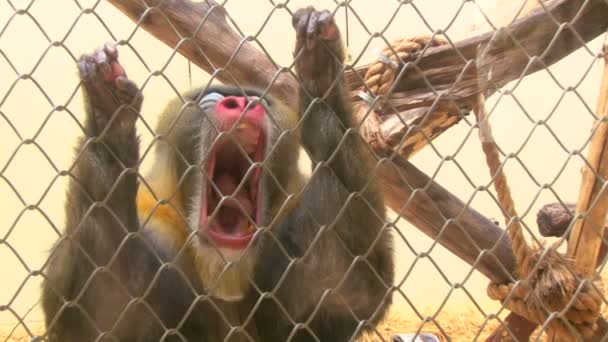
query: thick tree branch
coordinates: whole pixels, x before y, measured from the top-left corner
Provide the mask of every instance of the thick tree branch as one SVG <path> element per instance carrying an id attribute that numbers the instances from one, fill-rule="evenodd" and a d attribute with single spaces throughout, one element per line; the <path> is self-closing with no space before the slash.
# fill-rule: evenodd
<path id="1" fill-rule="evenodd" d="M 297 106 L 293 95 L 296 91 L 296 82 L 288 72 L 280 73 L 278 68 L 267 55 L 258 50 L 243 37 L 233 30 L 227 21 L 223 7 L 219 6 L 212 1 L 194 2 L 186 0 L 146 0 L 147 7 L 142 0 L 107 0 L 113 5 L 148 32 L 164 43 L 173 48 L 189 60 L 224 83 L 255 87 L 264 89 L 271 86 L 271 93 L 293 107 Z"/>
<path id="2" fill-rule="evenodd" d="M 381 160 L 379 169 L 383 180 L 385 199 L 387 205 L 418 228 L 492 280 L 499 282 L 507 282 L 511 280 L 510 276 L 515 268 L 515 260 L 509 239 L 502 229 L 473 209 L 469 207 L 454 195 L 438 184 L 404 158 L 397 155 L 393 155 Z"/>
<path id="3" fill-rule="evenodd" d="M 404 73 L 395 89 L 396 93 L 406 92 L 406 98 L 410 100 L 410 106 L 421 106 L 428 105 L 437 98 L 437 94 L 466 108 L 467 98 L 479 92 L 476 66 L 481 65 L 488 77 L 486 86 L 494 86 L 490 93 L 512 81 L 545 68 L 555 63 L 606 31 L 608 27 L 608 3 L 604 0 L 554 0 L 516 21 L 508 27 L 496 32 L 489 32 L 454 43 L 430 48 L 414 56 L 416 60 L 405 65 L 411 70 Z M 362 87 L 361 77 L 349 73 L 348 80 L 355 87 Z M 356 69 L 359 75 L 365 75 L 368 65 Z M 482 57 L 481 62 L 475 60 Z"/>

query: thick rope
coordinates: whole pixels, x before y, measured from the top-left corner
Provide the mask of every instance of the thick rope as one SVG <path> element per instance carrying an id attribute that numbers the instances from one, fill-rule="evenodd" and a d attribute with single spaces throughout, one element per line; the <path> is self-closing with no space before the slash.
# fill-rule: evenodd
<path id="1" fill-rule="evenodd" d="M 364 77 L 365 86 L 360 89 L 360 96 L 363 100 L 355 109 L 356 116 L 361 125 L 360 132 L 365 139 L 373 146 L 383 148 L 387 147 L 386 140 L 381 130 L 380 124 L 382 121 L 377 112 L 382 109 L 387 99 L 385 97 L 380 101 L 374 103 L 374 99 L 378 96 L 386 95 L 390 90 L 395 82 L 396 76 L 400 69 L 414 54 L 419 52 L 428 45 L 431 47 L 438 46 L 446 43 L 447 41 L 440 37 L 420 36 L 421 37 L 407 38 L 398 40 L 382 50 L 377 61 L 369 67 Z M 374 110 L 369 110 L 373 102 Z"/>
<path id="2" fill-rule="evenodd" d="M 590 338 L 597 327 L 596 322 L 600 314 L 602 295 L 588 282 L 573 299 L 579 285 L 573 261 L 567 260 L 552 248 L 546 251 L 538 248 L 531 248 L 526 242 L 522 227 L 517 215 L 513 199 L 502 166 L 498 149 L 493 138 L 490 125 L 485 112 L 485 97 L 479 93 L 475 106 L 475 110 L 482 147 L 498 199 L 507 227 L 507 232 L 511 240 L 517 264 L 517 276 L 521 279 L 528 279 L 527 283 L 493 284 L 488 285 L 488 295 L 491 299 L 498 300 L 508 309 L 529 320 L 542 325 L 549 319 L 549 312 L 562 312 L 563 316 L 575 330 L 585 338 Z M 547 323 L 548 331 L 556 336 L 573 337 L 567 323 L 560 319 L 553 319 Z M 594 283 L 598 288 L 602 288 L 600 278 Z"/>
<path id="3" fill-rule="evenodd" d="M 394 83 L 399 66 L 410 59 L 412 55 L 420 51 L 427 46 L 433 47 L 445 44 L 447 41 L 441 37 L 419 36 L 420 37 L 407 38 L 398 40 L 392 43 L 390 47 L 387 47 L 382 50 L 379 60 L 370 67 L 366 73 L 364 79 L 370 93 L 377 95 L 383 95 L 387 93 Z"/>
<path id="4" fill-rule="evenodd" d="M 552 319 L 547 325 L 547 332 L 553 333 L 556 332 L 560 336 L 572 336 L 568 324 L 585 338 L 591 337 L 597 327 L 596 322 L 600 314 L 602 297 L 600 293 L 590 286 L 586 286 L 577 295 L 563 315 L 563 317 L 570 322 L 567 323 L 558 318 Z M 487 291 L 489 298 L 500 301 L 511 311 L 533 322 L 544 324 L 550 317 L 548 313 L 541 307 L 530 305 L 531 302 L 539 302 L 540 298 L 535 298 L 534 289 L 522 284 L 499 284 L 493 283 L 488 286 Z M 560 311 L 564 308 L 557 308 L 556 312 Z M 595 286 L 601 286 L 600 282 Z"/>
<path id="5" fill-rule="evenodd" d="M 531 253 L 531 249 L 526 242 L 521 224 L 516 211 L 515 206 L 507 180 L 503 170 L 498 149 L 496 145 L 492 134 L 490 125 L 485 112 L 485 99 L 483 94 L 479 94 L 475 109 L 476 118 L 479 128 L 479 134 L 482 145 L 482 149 L 485 155 L 486 161 L 493 179 L 493 185 L 498 197 L 498 202 L 504 217 L 508 235 L 511 240 L 518 268 L 525 264 Z M 522 272 L 519 268 L 517 272 Z"/>

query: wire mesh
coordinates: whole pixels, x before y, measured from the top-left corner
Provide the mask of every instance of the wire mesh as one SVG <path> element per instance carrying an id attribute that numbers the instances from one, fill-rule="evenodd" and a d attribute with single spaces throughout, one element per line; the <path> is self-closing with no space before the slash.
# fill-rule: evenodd
<path id="1" fill-rule="evenodd" d="M 242 179 L 252 178 L 258 168 L 277 188 L 276 213 L 290 213 L 296 205 L 302 211 L 291 233 L 305 240 L 306 250 L 293 250 L 299 244 L 271 226 L 281 226 L 282 215 L 262 224 L 246 212 L 247 222 L 276 247 L 276 257 L 284 259 L 285 274 L 273 275 L 274 288 L 259 284 L 258 273 L 246 274 L 248 290 L 255 294 L 246 311 L 237 313 L 212 295 L 227 285 L 220 280 L 257 251 L 251 243 L 234 262 L 217 245 L 205 252 L 220 255 L 221 269 L 204 287 L 180 266 L 181 258 L 196 258 L 188 253 L 198 233 L 192 230 L 169 259 L 157 241 L 138 230 L 153 226 L 163 209 L 178 213 L 178 220 L 192 226 L 192 216 L 181 207 L 194 173 L 221 197 L 209 216 L 212 221 L 226 203 L 237 200 L 247 182 L 236 184 L 233 196 L 225 196 L 202 161 L 195 165 L 170 136 L 184 130 L 178 123 L 201 98 L 183 95 L 193 84 L 206 91 L 219 81 L 236 86 L 237 95 L 252 96 L 246 89 L 268 79 L 247 109 L 276 95 L 287 80 L 295 80 L 307 104 L 291 127 L 285 127 L 284 112 L 268 107 L 268 125 L 276 135 L 266 155 L 279 153 L 279 143 L 298 138 L 317 108 L 336 99 L 312 93 L 296 70 L 306 57 L 301 51 L 292 54 L 296 33 L 290 28 L 294 12 L 309 3 L 266 0 L 252 4 L 244 1 L 202 2 L 193 14 L 197 21 L 191 33 L 171 10 L 189 1 L 130 1 L 121 9 L 135 15 L 132 23 L 114 7 L 118 1 L 3 1 L 0 7 L 0 135 L 4 146 L 0 158 L 0 178 L 6 213 L 0 231 L 0 259 L 5 279 L 0 296 L 0 340 L 48 340 L 40 299 L 40 283 L 48 278 L 49 257 L 62 242 L 75 241 L 83 263 L 92 269 L 75 299 L 61 299 L 60 311 L 77 310 L 101 340 L 129 339 L 119 324 L 133 316 L 130 310 L 146 310 L 161 340 L 187 341 L 192 320 L 221 340 L 260 340 L 257 314 L 266 314 L 289 327 L 284 339 L 296 340 L 305 333 L 312 340 L 330 340 L 316 321 L 345 319 L 356 322 L 344 339 L 389 340 L 392 335 L 432 331 L 445 340 L 482 340 L 500 326 L 507 336 L 515 337 L 504 305 L 490 301 L 485 294 L 486 276 L 496 282 L 517 281 L 512 258 L 493 256 L 505 252 L 506 227 L 481 241 L 483 233 L 471 234 L 470 223 L 487 224 L 487 217 L 501 217 L 503 212 L 483 159 L 477 135 L 480 127 L 468 113 L 473 109 L 457 94 L 472 69 L 477 73 L 476 82 L 488 93 L 486 121 L 491 122 L 519 215 L 510 219 L 522 224 L 528 242 L 549 249 L 537 232 L 535 214 L 545 203 L 556 202 L 563 206 L 578 199 L 581 167 L 590 166 L 586 151 L 603 115 L 594 109 L 600 75 L 602 38 L 591 40 L 586 32 L 577 32 L 576 19 L 564 24 L 552 14 L 550 2 L 466 0 L 445 4 L 439 2 L 389 1 L 376 4 L 355 0 L 315 2 L 316 8 L 330 10 L 346 44 L 346 62 L 338 64 L 352 91 L 343 95 L 355 102 L 355 125 L 340 123 L 342 135 L 329 138 L 333 148 L 319 159 L 318 151 L 305 144 L 297 166 L 308 176 L 303 184 L 286 187 L 271 158 L 256 161 L 240 143 L 235 150 L 249 165 Z M 117 43 L 126 72 L 137 82 L 146 100 L 135 122 L 141 140 L 140 157 L 135 165 L 122 164 L 105 197 L 89 193 L 75 229 L 67 235 L 63 228 L 72 208 L 64 212 L 68 183 L 80 190 L 87 187 L 76 170 L 94 144 L 104 143 L 104 132 L 72 150 L 78 137 L 87 135 L 82 95 L 84 85 L 76 74 L 78 59 L 108 41 Z M 492 42 L 502 42 L 517 50 L 523 73 L 508 84 L 496 75 L 500 61 L 492 60 L 491 44 L 479 46 L 474 62 L 459 49 L 463 40 L 488 31 Z M 535 8 L 547 14 L 557 32 L 541 55 L 531 55 L 521 37 L 506 29 Z M 124 236 L 104 263 L 74 237 L 88 229 L 101 210 L 108 213 Z M 153 204 L 134 228 L 112 206 L 112 195 L 131 174 L 136 176 L 141 191 L 150 192 Z M 183 285 L 186 314 L 171 325 L 149 299 L 168 272 Z M 130 251 L 142 249 L 159 267 L 137 295 L 113 270 Z M 104 327 L 98 326 L 103 313 L 88 310 L 86 291 L 110 280 L 128 298 Z M 239 37 L 219 65 L 216 51 L 197 40 L 218 14 Z M 159 191 L 146 170 L 156 168 L 159 149 L 167 148 L 182 167 L 171 193 Z M 356 174 L 359 164 L 346 172 L 335 167 L 347 157 L 360 162 L 349 146 L 362 137 L 371 143 L 362 149 L 374 157 L 365 181 L 354 190 L 342 176 Z M 377 234 L 357 246 L 362 236 L 343 236 L 335 231 L 357 205 L 370 213 L 370 222 L 379 221 Z M 433 84 L 442 77 L 430 74 L 424 56 L 440 49 L 453 51 L 453 63 L 463 66 L 452 84 Z M 323 177 L 341 180 L 333 185 L 349 192 L 331 213 L 320 212 L 314 197 L 331 196 L 331 190 L 307 181 Z M 364 73 L 377 59 L 394 70 L 394 79 L 385 92 L 375 92 Z M 389 284 L 375 267 L 378 250 L 394 253 L 395 277 Z M 564 34 L 571 34 L 570 55 L 557 65 L 544 59 Z M 219 148 L 225 136 L 236 134 L 236 126 L 225 132 L 213 118 L 204 118 L 211 129 L 208 151 Z M 431 37 L 404 58 L 390 42 L 419 35 Z M 254 47 L 273 71 L 248 65 L 242 74 L 242 55 Z M 174 121 L 161 133 L 155 129 L 158 114 L 173 97 Z M 380 143 L 362 132 L 369 121 L 394 134 Z M 572 18 L 581 17 L 591 5 L 605 10 L 601 1 L 571 1 Z M 384 189 L 387 216 L 368 199 L 380 182 Z M 172 45 L 168 47 L 146 32 L 152 16 Z M 318 296 L 318 303 L 301 309 L 282 298 Z M 356 278 L 361 266 L 370 270 L 369 282 L 378 282 L 385 293 L 369 293 L 368 279 Z M 376 303 L 392 297 L 393 304 L 380 324 L 368 318 L 384 308 Z M 305 294 L 309 280 L 297 271 L 319 272 L 318 288 Z M 202 304 L 218 322 L 189 316 Z M 563 252 L 573 223 L 552 243 Z M 539 326 L 546 331 L 551 319 L 566 320 L 547 306 L 548 320 Z M 192 66 L 182 53 L 205 63 L 208 73 Z M 385 172 L 392 164 L 408 170 L 388 179 Z M 257 259 L 257 267 L 273 268 L 273 260 Z M 392 235 L 394 246 L 380 246 L 384 234 Z M 61 324 L 58 317 L 45 317 L 50 328 Z M 307 222 L 310 234 L 298 231 L 298 222 Z M 593 280 L 598 280 L 605 266 L 601 259 Z M 344 260 L 319 260 L 329 255 L 342 255 Z M 295 92 L 286 105 L 298 106 Z M 120 159 L 120 155 L 107 146 L 111 158 Z M 473 30 L 467 27 L 472 16 L 477 17 Z M 409 89 L 401 87 L 403 80 L 413 80 Z M 343 291 L 362 289 L 360 297 Z M 595 178 L 603 184 L 602 176 L 594 170 Z M 413 230 L 417 226 L 432 239 Z M 277 306 L 267 312 L 266 302 Z M 600 230 L 605 222 L 592 222 Z M 338 313 L 325 311 L 330 304 Z M 468 245 L 468 252 L 454 244 Z M 326 246 L 337 249 L 327 255 Z M 457 310 L 467 307 L 465 317 Z"/>

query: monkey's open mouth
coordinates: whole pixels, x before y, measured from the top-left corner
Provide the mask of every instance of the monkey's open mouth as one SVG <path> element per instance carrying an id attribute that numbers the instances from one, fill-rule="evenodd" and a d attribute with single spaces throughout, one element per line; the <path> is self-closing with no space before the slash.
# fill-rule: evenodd
<path id="1" fill-rule="evenodd" d="M 217 246 L 232 249 L 242 249 L 246 247 L 253 237 L 255 230 L 255 225 L 260 223 L 262 198 L 260 189 L 261 167 L 253 167 L 252 163 L 260 162 L 264 159 L 265 135 L 259 124 L 255 121 L 238 123 L 231 135 L 227 135 L 217 142 L 210 156 L 207 168 L 208 174 L 212 181 L 207 180 L 202 196 L 201 215 L 201 228 L 206 234 Z"/>

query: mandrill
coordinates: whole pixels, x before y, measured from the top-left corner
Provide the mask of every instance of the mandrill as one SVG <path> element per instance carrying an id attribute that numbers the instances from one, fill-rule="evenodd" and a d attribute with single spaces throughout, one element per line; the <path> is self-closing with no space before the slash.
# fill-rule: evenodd
<path id="1" fill-rule="evenodd" d="M 394 271 L 390 227 L 386 224 L 383 197 L 373 172 L 375 160 L 372 152 L 356 130 L 343 73 L 344 52 L 339 32 L 331 13 L 309 7 L 297 11 L 292 18 L 296 34 L 295 67 L 299 84 L 297 112 L 259 91 L 228 87 L 210 87 L 191 91 L 169 104 L 160 118 L 154 166 L 149 176 L 142 177 L 136 172 L 140 162 L 139 145 L 135 125 L 143 99 L 139 88 L 128 78 L 118 59 L 117 49 L 109 45 L 81 58 L 78 64 L 87 110 L 85 134 L 79 141 L 67 195 L 65 236 L 53 248 L 48 266 L 44 269 L 43 304 L 50 342 L 93 341 L 310 341 L 347 341 L 371 329 L 383 318 L 391 301 Z M 314 167 L 308 179 L 298 171 L 299 147 L 306 149 Z"/>

